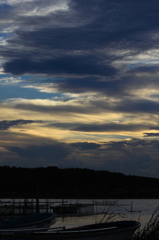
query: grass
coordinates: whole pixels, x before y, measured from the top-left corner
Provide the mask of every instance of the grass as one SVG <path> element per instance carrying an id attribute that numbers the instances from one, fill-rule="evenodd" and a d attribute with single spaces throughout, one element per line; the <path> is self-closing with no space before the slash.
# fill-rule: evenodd
<path id="1" fill-rule="evenodd" d="M 125 214 L 117 213 L 113 212 L 115 211 L 110 211 L 111 206 L 108 206 L 106 210 L 106 206 L 101 215 L 101 218 L 99 222 L 100 223 L 106 222 L 113 221 L 117 218 L 115 217 L 120 217 L 124 218 L 125 216 Z"/>
<path id="2" fill-rule="evenodd" d="M 139 228 L 134 235 L 133 234 L 132 240 L 155 240 L 159 239 L 159 208 L 158 206 L 152 215 L 148 223 L 146 224 L 144 228 Z"/>
<path id="3" fill-rule="evenodd" d="M 132 239 L 130 240 L 159 240 L 159 207 L 157 207 L 154 212 L 150 218 L 150 219 L 146 225 L 142 228 L 139 228 L 132 237 Z M 107 209 L 105 208 L 102 213 L 100 221 L 99 221 L 100 223 L 105 222 L 114 221 L 117 216 L 124 218 L 126 216 L 123 214 L 119 214 L 112 211 L 110 211 L 110 205 Z M 140 216 L 139 217 L 140 219 Z M 139 222 L 139 219 L 138 220 Z"/>

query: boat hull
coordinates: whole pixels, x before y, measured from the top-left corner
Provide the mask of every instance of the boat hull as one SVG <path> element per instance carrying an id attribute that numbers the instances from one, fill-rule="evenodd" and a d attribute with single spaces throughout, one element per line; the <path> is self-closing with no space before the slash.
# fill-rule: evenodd
<path id="1" fill-rule="evenodd" d="M 17 239 L 22 240 L 27 239 L 31 240 L 38 239 L 45 240 L 43 239 L 54 240 L 130 240 L 136 229 L 140 227 L 140 223 L 133 221 L 118 221 L 120 222 L 116 222 L 105 224 L 100 224 L 88 225 L 77 228 L 75 228 L 59 230 L 58 229 L 50 231 L 36 231 L 30 232 L 32 231 L 11 232 L 7 236 L 7 233 L 1 232 L 1 237 L 4 237 L 5 240 L 8 236 L 8 239 Z"/>
<path id="2" fill-rule="evenodd" d="M 6 221 L 0 222 L 0 230 L 7 230 L 5 231 L 12 230 L 29 229 L 30 229 L 48 228 L 56 222 L 56 215 L 53 213 L 47 212 L 45 213 L 33 214 L 24 216 L 22 217 L 17 218 L 8 220 Z"/>

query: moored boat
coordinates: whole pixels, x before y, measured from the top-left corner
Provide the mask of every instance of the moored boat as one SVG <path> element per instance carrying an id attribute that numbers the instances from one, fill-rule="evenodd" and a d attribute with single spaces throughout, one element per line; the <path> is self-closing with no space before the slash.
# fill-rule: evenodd
<path id="1" fill-rule="evenodd" d="M 51 226 L 51 225 L 55 223 L 56 219 L 56 217 L 55 213 L 50 212 L 46 212 L 44 213 L 40 213 L 28 215 L 24 215 L 26 216 L 16 218 L 3 221 L 0 222 L 0 230 L 9 230 L 26 229 L 47 228 Z"/>
<path id="2" fill-rule="evenodd" d="M 6 239 L 17 239 L 22 240 L 27 239 L 32 240 L 36 239 L 47 240 L 80 240 L 84 239 L 87 240 L 130 240 L 136 229 L 140 227 L 140 223 L 135 221 L 116 221 L 118 222 L 101 223 L 88 225 L 80 226 L 81 227 L 67 228 L 63 227 L 59 228 L 53 228 L 47 231 L 41 230 L 36 230 L 30 231 L 26 230 L 20 231 L 0 231 L 0 234 L 1 238 Z"/>

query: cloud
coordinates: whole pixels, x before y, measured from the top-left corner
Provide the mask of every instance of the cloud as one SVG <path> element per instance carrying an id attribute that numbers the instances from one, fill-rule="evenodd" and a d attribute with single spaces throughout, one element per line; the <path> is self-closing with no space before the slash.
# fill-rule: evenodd
<path id="1" fill-rule="evenodd" d="M 119 98 L 125 100 L 127 99 L 131 101 L 135 99 L 149 100 L 158 101 L 158 94 L 157 89 L 159 85 L 158 81 L 159 71 L 158 67 L 148 67 L 144 66 L 140 72 L 138 68 L 136 69 L 131 69 L 128 71 L 126 76 L 122 76 L 118 75 L 118 77 L 113 79 L 113 71 L 107 72 L 108 76 L 82 76 L 74 77 L 70 75 L 70 77 L 67 76 L 50 78 L 46 77 L 47 78 L 40 81 L 38 79 L 33 81 L 31 85 L 27 85 L 25 87 L 37 89 L 39 91 L 49 93 L 56 93 L 54 92 L 63 93 L 80 94 L 87 93 L 90 95 L 93 93 L 95 93 L 109 97 Z M 151 70 L 155 68 L 155 71 Z"/>
<path id="2" fill-rule="evenodd" d="M 142 113 L 142 112 L 145 113 L 154 113 L 158 114 L 159 113 L 158 109 L 159 107 L 159 103 L 155 101 L 149 100 L 136 100 L 132 101 L 123 101 L 119 104 L 117 104 L 114 108 L 115 111 L 123 112 Z"/>
<path id="3" fill-rule="evenodd" d="M 127 132 L 134 131 L 138 131 L 143 130 L 148 128 L 148 125 L 136 124 L 121 124 L 111 123 L 107 123 L 105 124 L 79 124 L 79 126 L 78 127 L 74 127 L 71 129 L 75 131 L 92 132 L 112 132 L 129 131 Z"/>
<path id="4" fill-rule="evenodd" d="M 152 177 L 158 177 L 158 175 L 159 171 L 157 162 L 154 161 L 149 155 L 145 154 L 141 154 L 140 156 L 133 156 L 133 158 L 131 158 L 131 155 L 129 159 L 121 158 L 120 158 L 113 161 L 109 160 L 104 163 L 103 164 L 103 168 L 108 170 L 114 172 L 114 169 L 116 169 L 116 172 L 121 172 L 127 174 L 141 176 Z"/>
<path id="5" fill-rule="evenodd" d="M 71 1 L 60 1 L 60 4 L 56 1 L 45 1 L 45 7 L 42 1 L 36 1 L 20 3 L 15 5 L 9 5 L 11 9 L 6 8 L 9 12 L 6 16 L 12 16 L 14 24 L 16 24 L 18 29 L 14 32 L 14 37 L 8 39 L 6 46 L 1 49 L 1 53 L 5 60 L 4 67 L 5 71 L 16 75 L 29 73 L 32 74 L 44 73 L 51 74 L 66 74 L 111 76 L 117 73 L 116 69 L 115 62 L 128 57 L 128 53 L 124 53 L 124 50 L 134 50 L 134 55 L 157 47 L 158 42 L 157 38 L 153 37 L 153 31 L 157 30 L 159 26 L 157 22 L 159 5 L 155 0 L 154 4 L 141 1 L 140 3 L 128 1 L 127 3 L 115 0 L 106 2 L 102 0 L 85 2 L 77 0 Z M 58 8 L 59 5 L 59 10 L 48 12 L 44 10 L 51 8 Z M 32 7 L 33 15 L 28 13 Z M 115 50 L 121 53 L 115 55 Z M 62 10 L 61 6 L 67 6 Z M 23 17 L 18 13 L 23 13 Z M 153 17 L 150 15 L 153 11 Z M 46 13 L 42 15 L 42 11 Z M 81 26 L 79 23 L 82 21 Z"/>
<path id="6" fill-rule="evenodd" d="M 96 167 L 99 169 L 105 169 L 109 171 L 114 171 L 115 168 L 117 172 L 121 172 L 126 174 L 139 175 L 141 176 L 158 177 L 159 172 L 158 161 L 159 145 L 159 141 L 157 140 L 147 140 L 137 139 L 134 139 L 130 140 L 114 142 L 111 142 L 105 143 L 105 150 L 104 147 L 100 150 L 104 152 L 100 160 L 100 166 Z"/>
<path id="7" fill-rule="evenodd" d="M 51 166 L 58 166 L 65 167 L 67 164 L 67 158 L 71 152 L 69 151 L 71 151 L 68 145 L 66 144 L 55 141 L 46 141 L 46 139 L 42 138 L 36 139 L 36 137 L 32 137 L 32 144 L 29 144 L 25 146 L 13 146 L 15 145 L 5 147 L 8 152 L 13 154 L 12 155 L 12 159 L 11 157 L 3 158 L 3 161 L 5 161 L 5 164 L 14 165 L 24 167 L 37 167 L 44 166 L 42 167 Z"/>
<path id="8" fill-rule="evenodd" d="M 143 137 L 158 137 L 159 135 L 159 133 L 144 133 L 145 136 Z"/>
<path id="9" fill-rule="evenodd" d="M 86 150 L 91 149 L 94 150 L 92 149 L 97 149 L 102 145 L 94 143 L 82 142 L 78 142 L 80 143 L 73 143 L 70 145 L 81 150 Z"/>
<path id="10" fill-rule="evenodd" d="M 66 56 L 59 58 L 57 58 L 49 60 L 33 61 L 29 59 L 18 59 L 10 61 L 4 64 L 4 71 L 8 73 L 10 73 L 14 75 L 29 74 L 71 74 L 88 75 L 86 74 L 93 75 L 100 75 L 105 76 L 114 75 L 116 71 L 115 72 L 115 68 L 112 67 L 102 63 L 98 64 L 98 62 L 95 56 L 88 56 L 90 57 L 84 56 L 75 56 L 77 57 L 70 56 L 64 57 Z"/>
<path id="11" fill-rule="evenodd" d="M 158 135 L 159 83 L 158 79 L 159 75 L 158 43 L 159 35 L 159 2 L 155 0 L 128 1 L 118 0 L 91 0 L 87 1 L 81 0 L 2 0 L 0 4 L 0 20 L 1 24 L 0 47 L 0 64 L 3 68 L 0 81 L 2 86 L 1 93 L 1 117 L 0 128 L 2 133 L 0 142 L 1 146 L 0 151 L 2 155 L 1 164 L 5 163 L 26 166 L 37 166 L 58 165 L 59 167 L 78 166 L 115 171 L 121 171 L 125 173 L 154 175 L 159 176 L 158 161 L 158 141 L 154 140 Z M 43 124 L 33 124 L 22 133 L 16 126 L 26 124 L 37 123 L 37 119 L 43 119 Z M 4 131 L 14 126 L 14 131 Z M 137 137 L 142 139 L 123 140 Z M 16 114 L 18 120 L 11 119 Z M 61 139 L 61 143 L 52 138 L 54 138 Z M 21 76 L 16 78 L 11 75 Z M 12 86 L 16 83 L 16 87 Z"/>
<path id="12" fill-rule="evenodd" d="M 44 138 L 30 136 L 30 142 L 28 137 L 27 145 L 22 145 L 18 146 L 14 145 L 14 142 L 8 146 L 3 147 L 3 149 L 0 148 L 0 156 L 1 158 L 0 165 L 5 165 L 27 167 L 38 167 L 57 166 L 61 168 L 75 167 L 88 168 L 98 170 L 102 170 L 100 169 L 116 172 L 121 172 L 127 174 L 139 175 L 144 176 L 158 176 L 159 172 L 158 162 L 159 146 L 159 140 L 150 140 L 134 139 L 121 141 L 99 142 L 101 143 L 91 142 L 74 142 L 67 144 L 63 142 L 59 142 L 55 140 L 51 140 Z"/>
<path id="13" fill-rule="evenodd" d="M 111 114 L 111 113 L 118 114 L 138 114 L 142 120 L 143 114 L 147 114 L 147 117 L 153 114 L 158 114 L 159 104 L 156 100 L 146 100 L 134 99 L 125 101 L 125 100 L 112 99 L 106 98 L 103 96 L 98 97 L 98 95 L 86 96 L 80 99 L 80 97 L 77 99 L 69 99 L 66 102 L 46 99 L 34 99 L 12 99 L 0 105 L 4 108 L 11 108 L 26 111 L 36 112 L 48 114 L 54 113 L 59 114 L 68 114 L 66 115 L 75 114 L 86 114 L 84 115 L 93 114 L 100 114 L 104 113 Z M 150 124 L 155 125 L 149 118 Z M 147 125 L 145 122 L 143 126 Z M 127 125 L 125 123 L 125 130 Z M 96 124 L 99 124 L 98 120 Z M 116 126 L 114 123 L 114 127 Z M 98 128 L 97 126 L 94 127 Z M 119 121 L 119 119 L 116 120 Z M 130 125 L 130 120 L 129 123 Z"/>
<path id="14" fill-rule="evenodd" d="M 6 120 L 0 121 L 0 130 L 7 130 L 12 127 L 15 126 L 27 124 L 35 123 L 39 122 L 38 123 L 42 122 L 40 121 L 26 120 L 20 119 L 21 120 L 16 120 L 8 121 Z"/>
<path id="15" fill-rule="evenodd" d="M 157 88 L 159 85 L 158 81 L 159 71 L 159 67 L 150 67 L 146 66 L 141 69 L 143 70 L 137 68 L 128 70 L 126 76 L 120 76 L 119 72 L 117 73 L 118 75 L 117 79 L 112 79 L 108 77 L 87 77 L 69 78 L 65 77 L 60 79 L 52 80 L 53 86 L 49 85 L 58 91 L 65 92 L 75 93 L 94 92 L 101 93 L 109 97 L 115 97 L 115 98 L 119 97 L 124 100 L 134 97 L 136 99 L 140 99 L 144 96 L 139 94 L 137 93 L 143 94 L 146 89 L 150 90 L 145 93 L 148 95 L 143 97 L 150 96 L 156 92 L 157 96 L 156 86 Z M 46 85 L 43 85 L 44 89 Z M 46 83 L 44 81 L 42 84 Z M 51 83 L 51 80 L 48 81 Z M 46 82 L 47 85 L 47 79 Z"/>
<path id="16" fill-rule="evenodd" d="M 17 154 L 22 157 L 24 157 L 31 158 L 36 160 L 41 158 L 50 159 L 49 161 L 51 162 L 53 160 L 57 161 L 66 157 L 69 153 L 68 147 L 67 149 L 64 144 L 57 143 L 53 143 L 52 145 L 35 146 L 29 146 L 25 148 L 15 147 L 9 147 L 7 148 L 8 150 L 13 152 Z"/>
<path id="17" fill-rule="evenodd" d="M 155 130 L 159 130 L 159 127 L 155 126 L 153 127 L 152 127 L 149 129 Z"/>

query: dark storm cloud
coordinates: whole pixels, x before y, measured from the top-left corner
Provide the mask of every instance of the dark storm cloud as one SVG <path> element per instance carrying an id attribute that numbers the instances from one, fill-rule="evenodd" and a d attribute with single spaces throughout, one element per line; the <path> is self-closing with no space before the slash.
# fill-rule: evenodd
<path id="1" fill-rule="evenodd" d="M 150 124 L 130 124 L 132 123 L 126 124 L 109 123 L 101 124 L 91 124 L 73 123 L 60 123 L 54 122 L 56 123 L 50 123 L 46 125 L 49 127 L 54 127 L 62 129 L 68 129 L 72 131 L 87 132 L 99 132 L 99 133 L 103 132 L 107 133 L 112 132 L 119 133 L 123 131 L 126 132 L 139 131 L 152 129 L 150 128 Z"/>
<path id="2" fill-rule="evenodd" d="M 103 162 L 103 164 L 99 167 L 108 171 L 114 172 L 114 168 L 115 170 L 115 172 L 120 172 L 125 174 L 136 175 L 136 176 L 157 177 L 158 179 L 159 170 L 158 166 L 158 162 L 154 160 L 151 156 L 142 152 L 140 155 L 128 155 L 129 158 L 127 159 L 123 157 L 119 158 L 116 158 L 114 161 L 110 160 Z"/>
<path id="3" fill-rule="evenodd" d="M 149 129 L 158 130 L 159 130 L 159 127 L 155 126 L 156 127 L 152 127 Z"/>
<path id="4" fill-rule="evenodd" d="M 100 148 L 101 145 L 100 144 L 92 143 L 84 142 L 81 142 L 77 143 L 73 143 L 70 145 L 81 150 L 91 150 Z"/>
<path id="5" fill-rule="evenodd" d="M 86 74 L 92 75 L 96 75 L 107 76 L 114 75 L 116 71 L 113 67 L 109 66 L 107 66 L 104 64 L 98 64 L 97 60 L 95 56 L 69 56 L 65 57 L 64 55 L 64 57 L 47 60 L 42 59 L 41 61 L 33 61 L 29 59 L 18 59 L 7 62 L 4 66 L 4 71 L 8 73 L 11 73 L 15 75 L 26 74 L 26 73 L 35 74 L 45 73 L 50 74 L 63 74 L 63 73 L 67 74 L 88 75 Z"/>
<path id="6" fill-rule="evenodd" d="M 114 108 L 114 110 L 121 112 L 125 112 L 140 113 L 138 112 L 143 113 L 141 112 L 145 113 L 147 112 L 148 113 L 154 113 L 158 114 L 159 112 L 159 102 L 157 102 L 149 100 L 139 100 L 129 101 L 129 100 L 116 105 Z"/>
<path id="7" fill-rule="evenodd" d="M 25 148 L 21 147 L 14 146 L 6 147 L 7 150 L 15 154 L 15 164 L 17 163 L 18 166 L 27 166 L 31 167 L 44 166 L 49 166 L 53 165 L 60 166 L 62 167 L 67 165 L 67 163 L 66 158 L 70 155 L 70 151 L 69 147 L 65 144 L 56 142 L 52 142 L 52 144 L 46 144 L 44 143 L 40 145 L 34 145 L 34 142 L 32 146 L 26 146 Z M 10 162 L 10 166 L 14 163 Z"/>
<path id="8" fill-rule="evenodd" d="M 76 50 L 89 50 L 101 48 L 106 46 L 106 43 L 110 42 L 112 39 L 115 40 L 115 36 L 110 37 L 112 36 L 106 32 L 101 33 L 103 31 L 99 28 L 92 29 L 94 28 L 89 25 L 87 27 L 83 26 L 75 28 L 64 28 L 56 29 L 50 28 L 46 29 L 41 29 L 34 32 L 26 32 L 21 30 L 16 32 L 17 37 L 14 39 L 8 40 L 8 43 L 12 45 L 14 44 L 16 46 L 20 45 L 24 46 L 25 43 L 27 47 L 31 48 L 36 46 L 36 45 L 40 48 L 44 48 L 47 50 L 51 49 L 52 50 L 60 50 L 64 51 L 65 50 L 69 51 Z M 45 38 L 42 38 L 42 35 L 45 35 Z"/>
<path id="9" fill-rule="evenodd" d="M 134 27 L 139 28 L 143 27 L 151 29 L 156 27 L 157 25 L 158 27 L 158 22 L 154 20 L 159 19 L 158 12 L 158 1 L 156 0 L 152 0 L 151 2 L 143 0 L 139 1 L 135 0 L 132 2 L 133 1 L 129 1 L 125 2 L 124 0 L 117 1 L 119 0 L 92 0 L 88 1 L 80 0 L 82 1 L 76 0 L 72 1 L 71 1 L 70 5 L 81 13 L 85 14 L 87 13 L 89 17 L 93 15 L 98 17 L 100 25 L 105 26 L 112 24 L 114 28 L 109 30 L 111 31 L 115 29 L 133 29 Z M 99 20 L 107 19 L 108 20 L 107 24 L 104 22 Z M 89 7 L 90 11 L 88 13 L 87 11 Z M 154 19 L 151 14 L 152 13 L 153 12 Z M 125 21 L 127 18 L 127 22 Z"/>
<path id="10" fill-rule="evenodd" d="M 108 161 L 102 161 L 101 164 L 100 169 L 103 164 L 103 169 L 106 169 L 110 171 L 114 171 L 114 169 L 118 169 L 117 171 L 121 172 L 126 173 L 143 176 L 153 176 L 158 177 L 159 171 L 158 161 L 159 161 L 158 155 L 159 153 L 159 141 L 157 140 L 147 140 L 137 139 L 134 139 L 130 140 L 121 141 L 117 142 L 113 142 L 105 143 L 106 149 L 104 150 L 102 149 L 100 150 L 105 152 L 105 156 L 107 156 Z"/>
<path id="11" fill-rule="evenodd" d="M 159 137 L 159 133 L 143 133 L 146 135 L 143 137 Z"/>
<path id="12" fill-rule="evenodd" d="M 131 1 L 113 1 L 95 0 L 87 1 L 73 0 L 68 2 L 69 11 L 57 11 L 46 16 L 29 16 L 19 17 L 16 23 L 20 26 L 25 25 L 25 31 L 20 30 L 16 30 L 14 38 L 8 40 L 8 45 L 1 47 L 1 53 L 7 60 L 4 64 L 5 71 L 16 75 L 28 73 L 66 74 L 111 76 L 116 73 L 115 69 L 111 66 L 113 60 L 125 57 L 123 56 L 115 56 L 116 49 L 132 49 L 137 52 L 141 52 L 158 46 L 158 41 L 153 35 L 153 31 L 158 31 L 159 25 L 159 15 L 158 17 L 159 3 L 156 1 Z M 35 25 L 40 22 L 40 27 L 30 30 L 31 26 Z M 109 53 L 110 47 L 115 50 L 113 55 Z M 42 1 L 35 1 L 35 4 L 42 4 Z M 50 1 L 47 1 L 45 6 L 50 5 Z M 74 15 L 76 17 L 73 22 Z"/>
<path id="13" fill-rule="evenodd" d="M 97 77 L 87 77 L 83 78 L 67 78 L 56 81 L 57 87 L 60 91 L 67 91 L 73 93 L 90 92 L 94 91 L 92 92 L 98 91 L 96 92 L 101 92 L 104 94 L 112 95 L 122 93 L 124 92 L 124 87 L 126 87 L 127 83 L 126 84 L 123 80 L 113 81 L 102 81 L 102 79 Z"/>
<path id="14" fill-rule="evenodd" d="M 134 69 L 127 71 L 128 75 L 111 81 L 111 79 L 106 77 L 97 77 L 93 76 L 89 77 L 81 77 L 75 78 L 71 77 L 67 77 L 52 79 L 47 79 L 37 84 L 37 86 L 45 88 L 45 84 L 50 83 L 55 83 L 57 91 L 62 92 L 76 93 L 91 92 L 98 92 L 108 96 L 112 96 L 116 97 L 119 96 L 123 98 L 125 97 L 132 96 L 132 91 L 134 91 L 137 89 L 149 88 L 156 89 L 159 85 L 158 78 L 159 68 L 157 67 L 146 67 L 146 66 L 139 69 Z M 152 98 L 158 97 L 158 95 L 152 94 L 151 95 Z M 49 85 L 49 88 L 55 88 L 55 85 Z M 144 75 L 142 76 L 136 76 L 139 72 Z M 153 75 L 150 76 L 146 76 L 145 74 L 148 73 Z M 107 73 L 110 74 L 109 70 Z M 157 74 L 156 76 L 154 75 Z M 150 80 L 151 77 L 151 82 Z"/>
<path id="15" fill-rule="evenodd" d="M 148 141 L 140 139 L 131 139 L 133 140 L 129 140 L 114 142 L 116 141 L 111 141 L 107 143 L 106 142 L 106 146 L 107 146 L 109 150 L 113 150 L 111 149 L 117 150 L 122 149 L 120 150 L 127 149 L 130 147 L 131 149 L 134 148 L 139 147 L 139 150 L 141 146 L 142 147 L 151 146 L 152 147 L 158 143 L 158 141 Z"/>
<path id="16" fill-rule="evenodd" d="M 35 105 L 30 103 L 26 104 L 20 103 L 21 104 L 16 104 L 14 107 L 17 109 L 29 110 L 30 111 L 40 112 L 44 114 L 56 114 L 58 113 L 59 115 L 65 113 L 65 116 L 70 115 L 70 113 L 84 113 L 86 114 L 96 112 L 96 113 L 101 111 L 97 109 L 93 109 L 92 107 L 85 107 L 85 108 L 82 106 L 73 106 L 68 104 L 68 105 L 57 106 L 43 105 Z"/>
<path id="17" fill-rule="evenodd" d="M 52 145 L 34 146 L 29 146 L 25 148 L 17 147 L 7 147 L 8 150 L 13 152 L 17 154 L 22 157 L 25 157 L 34 159 L 47 158 L 45 159 L 56 160 L 54 159 L 58 160 L 64 158 L 69 154 L 69 150 L 65 145 L 58 143 L 53 143 Z"/>
<path id="18" fill-rule="evenodd" d="M 135 139 L 116 142 L 115 141 L 102 143 L 98 144 L 97 143 L 81 142 L 67 144 L 65 143 L 54 141 L 48 141 L 47 139 L 33 138 L 33 144 L 25 147 L 15 146 L 5 147 L 9 152 L 0 152 L 1 158 L 2 160 L 0 164 L 14 166 L 32 167 L 43 166 L 43 167 L 50 166 L 57 166 L 61 168 L 74 167 L 90 168 L 97 170 L 101 169 L 110 171 L 121 172 L 127 174 L 132 174 L 144 176 L 158 176 L 159 172 L 158 162 L 159 148 L 159 141 L 155 140 L 145 140 Z M 6 156 L 2 156 L 6 154 Z"/>
<path id="19" fill-rule="evenodd" d="M 82 124 L 77 127 L 73 127 L 72 130 L 76 131 L 91 132 L 111 132 L 128 131 L 137 131 L 147 129 L 150 127 L 148 125 L 136 124 L 121 124 L 109 123 L 107 124 L 83 124 L 82 126 Z"/>
<path id="20" fill-rule="evenodd" d="M 85 167 L 84 163 L 79 159 L 75 159 L 74 157 L 70 157 L 72 152 L 72 151 L 76 150 L 70 144 L 62 143 L 64 142 L 51 141 L 47 139 L 38 137 L 38 138 L 32 136 L 32 145 L 28 145 L 24 147 L 20 147 L 14 146 L 5 147 L 8 152 L 0 153 L 1 158 L 0 165 L 5 165 L 27 167 L 40 167 L 55 166 L 55 165 L 61 168 L 76 167 Z"/>
<path id="21" fill-rule="evenodd" d="M 16 120 L 8 121 L 6 120 L 0 121 L 0 130 L 7 130 L 12 127 L 14 126 L 28 124 L 35 123 L 39 122 L 38 123 L 42 121 L 25 120 L 19 119 L 21 120 Z"/>
<path id="22" fill-rule="evenodd" d="M 136 47 L 144 48 L 145 44 L 150 47 L 152 43 L 154 44 L 155 40 L 150 42 L 148 38 L 143 43 L 141 39 L 145 38 L 144 32 L 155 30 L 159 27 L 159 17 L 158 15 L 159 3 L 155 0 L 150 3 L 143 0 L 139 2 L 135 1 L 127 1 L 126 3 L 123 1 L 113 0 L 95 0 L 87 1 L 73 0 L 69 2 L 70 11 L 63 12 L 56 12 L 46 17 L 42 16 L 31 16 L 19 18 L 19 21 L 23 22 L 27 22 L 28 28 L 32 24 L 33 20 L 37 21 L 49 19 L 53 20 L 52 27 L 38 29 L 37 31 L 21 31 L 17 32 L 17 38 L 18 42 L 12 40 L 9 42 L 16 44 L 16 43 L 28 46 L 36 46 L 57 49 L 69 50 L 74 49 L 78 50 L 87 49 L 94 49 L 104 47 L 109 43 L 114 44 L 120 40 L 131 43 L 135 42 L 131 47 Z M 66 16 L 70 16 L 70 20 L 75 24 L 70 27 L 63 27 L 53 24 L 55 20 L 60 17 L 59 22 L 62 18 L 65 21 Z M 78 25 L 80 21 L 85 20 L 81 26 Z M 130 45 L 122 45 L 123 48 L 130 47 Z M 43 3 L 40 0 L 38 4 Z M 75 15 L 71 14 L 75 11 Z M 42 27 L 44 25 L 40 22 Z M 69 20 L 66 24 L 69 24 Z M 41 37 L 45 35 L 45 38 Z M 48 0 L 46 4 L 47 7 Z M 76 18 L 71 18 L 76 16 Z"/>

